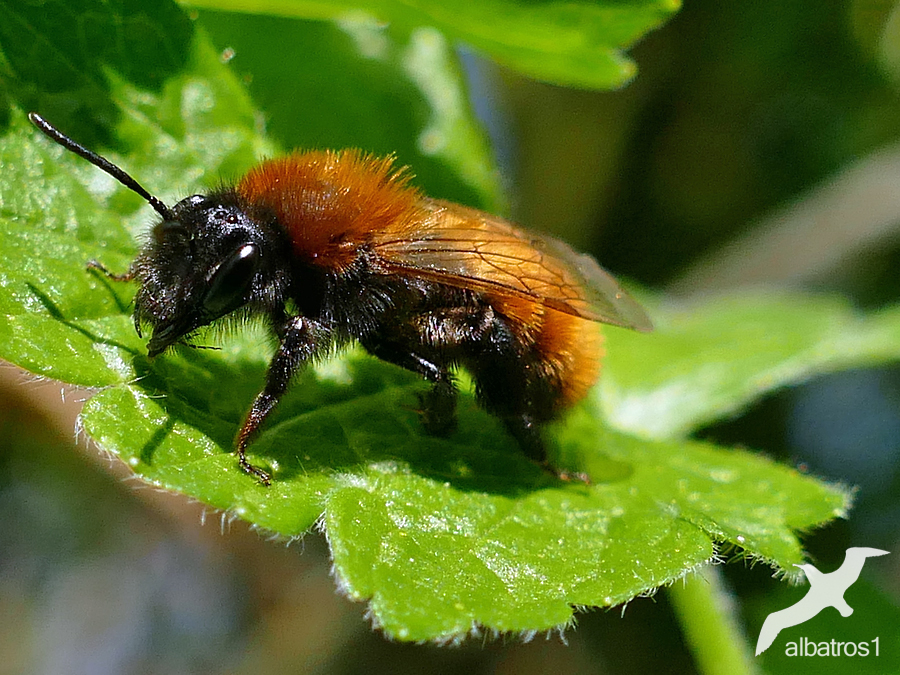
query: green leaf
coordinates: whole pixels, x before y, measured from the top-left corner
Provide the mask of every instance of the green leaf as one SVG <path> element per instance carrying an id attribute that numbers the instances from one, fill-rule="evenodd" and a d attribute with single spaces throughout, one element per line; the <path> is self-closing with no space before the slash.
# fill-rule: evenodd
<path id="1" fill-rule="evenodd" d="M 604 432 L 593 423 L 610 458 L 622 461 L 631 475 L 589 488 L 548 486 L 510 494 L 499 480 L 496 490 L 467 490 L 445 483 L 442 490 L 436 481 L 405 473 L 373 472 L 330 493 L 324 521 L 332 546 L 336 571 L 351 597 L 371 599 L 373 613 L 384 629 L 402 639 L 453 639 L 481 625 L 500 631 L 546 630 L 571 621 L 571 605 L 611 606 L 671 582 L 716 555 L 712 540 L 729 542 L 779 563 L 802 557 L 791 527 L 806 527 L 845 512 L 845 496 L 749 455 L 693 444 L 680 445 L 646 444 Z"/>
<path id="2" fill-rule="evenodd" d="M 890 306 L 868 317 L 853 309 L 844 298 L 777 292 L 742 293 L 684 305 L 660 306 L 653 314 L 658 329 L 651 337 L 622 330 L 610 331 L 608 348 L 613 355 L 606 367 L 601 386 L 596 390 L 595 405 L 613 426 L 651 438 L 677 438 L 736 411 L 776 389 L 807 380 L 814 375 L 852 367 L 865 367 L 900 359 L 900 306 Z"/>
<path id="3" fill-rule="evenodd" d="M 230 64 L 248 80 L 253 99 L 266 111 L 267 131 L 286 148 L 357 147 L 383 155 L 396 154 L 399 163 L 410 165 L 418 183 L 431 195 L 501 212 L 507 206 L 484 134 L 473 118 L 456 59 L 446 39 L 436 30 L 422 27 L 408 32 L 358 14 L 335 23 L 306 21 L 205 11 L 200 16 L 217 45 L 236 54 Z M 278 58 L 272 58 L 272 44 L 278 45 Z"/>
<path id="4" fill-rule="evenodd" d="M 523 3 L 512 0 L 481 0 L 475 3 L 464 0 L 379 0 L 375 1 L 343 0 L 336 2 L 277 0 L 193 0 L 192 5 L 204 8 L 304 18 L 342 18 L 360 11 L 370 12 L 384 21 L 401 26 L 431 26 L 486 53 L 498 61 L 530 77 L 566 86 L 606 89 L 622 86 L 635 76 L 636 66 L 622 52 L 646 33 L 664 23 L 680 6 L 679 0 L 646 0 L 624 4 L 606 0 L 573 2 L 547 0 Z"/>
<path id="5" fill-rule="evenodd" d="M 613 428 L 590 400 L 550 430 L 561 464 L 583 467 L 594 478 L 591 486 L 558 482 L 526 459 L 495 420 L 477 408 L 470 394 L 462 397 L 459 432 L 447 440 L 426 437 L 415 409 L 423 384 L 410 374 L 355 352 L 312 368 L 301 377 L 251 450 L 251 461 L 272 468 L 276 479 L 268 490 L 238 469 L 230 444 L 262 381 L 271 349 L 270 338 L 253 326 L 225 338 L 212 332 L 206 340 L 224 347 L 221 352 L 184 349 L 150 361 L 128 315 L 133 288 L 85 271 L 84 262 L 95 257 L 115 271 L 126 269 L 135 251 L 134 238 L 150 220 L 149 208 L 111 179 L 40 137 L 15 108 L 0 150 L 0 356 L 41 375 L 103 390 L 86 404 L 81 424 L 100 446 L 118 455 L 147 481 L 179 491 L 284 536 L 298 536 L 320 521 L 329 539 L 342 588 L 353 597 L 370 599 L 375 620 L 394 636 L 407 640 L 457 639 L 479 624 L 495 630 L 537 631 L 570 622 L 573 605 L 608 606 L 653 590 L 716 556 L 721 542 L 783 569 L 803 559 L 796 533 L 846 513 L 848 494 L 752 454 L 684 440 L 646 439 Z M 735 297 L 697 312 L 654 311 L 660 330 L 644 337 L 609 328 L 606 378 L 623 402 L 684 395 L 671 385 L 685 377 L 700 385 L 725 379 L 736 348 L 747 361 L 724 390 L 709 387 L 707 407 L 676 407 L 667 428 L 688 428 L 767 389 L 742 387 L 749 374 L 790 370 L 796 380 L 827 368 L 897 357 L 887 344 L 897 337 L 895 309 L 852 323 L 865 338 L 841 360 L 805 358 L 791 370 L 787 366 L 823 342 L 823 326 L 848 321 L 849 312 L 820 299 L 791 296 L 780 315 Z M 164 82 L 157 93 L 136 87 L 117 71 L 106 77 L 120 116 L 113 128 L 120 151 L 108 155 L 169 202 L 244 170 L 274 145 L 258 133 L 257 116 L 246 94 L 200 32 L 196 31 L 184 69 Z M 474 126 L 440 150 L 451 167 L 466 147 L 488 162 Z M 653 435 L 653 416 L 643 411 L 629 428 L 614 397 L 609 419 L 618 427 Z M 431 62 L 438 80 L 461 87 L 446 58 Z M 381 64 L 408 79 L 398 57 Z M 787 341 L 783 347 L 760 338 L 771 334 Z M 341 62 L 334 74 L 336 89 L 343 85 Z M 457 124 L 472 125 L 471 117 L 459 111 Z M 481 186 L 486 200 L 494 188 Z"/>
<path id="6" fill-rule="evenodd" d="M 251 461 L 274 468 L 276 481 L 266 489 L 238 471 L 229 447 L 242 415 L 261 381 L 263 363 L 232 344 L 223 364 L 217 355 L 187 353 L 147 370 L 137 368 L 138 385 L 107 389 L 86 404 L 83 427 L 104 448 L 115 453 L 153 484 L 179 490 L 285 536 L 301 535 L 321 517 L 343 590 L 356 599 L 370 599 L 374 618 L 389 634 L 404 640 L 457 639 L 478 625 L 501 631 L 545 630 L 571 621 L 571 605 L 604 606 L 618 604 L 670 582 L 717 555 L 714 542 L 726 542 L 783 569 L 803 559 L 795 533 L 846 513 L 848 495 L 753 454 L 694 442 L 647 442 L 606 429 L 584 406 L 573 413 L 556 436 L 565 454 L 581 453 L 582 464 L 596 482 L 591 487 L 556 482 L 525 459 L 495 422 L 465 399 L 458 434 L 449 440 L 425 437 L 413 408 L 420 385 L 408 374 L 358 354 L 308 373 L 298 382 L 275 421 L 252 448 Z M 213 389 L 228 373 L 232 388 Z"/>
<path id="7" fill-rule="evenodd" d="M 4 86 L 27 109 L 38 109 L 59 124 L 63 123 L 85 143 L 95 144 L 100 138 L 108 138 L 95 120 L 111 121 L 118 114 L 104 70 L 111 66 L 130 81 L 143 88 L 158 91 L 165 81 L 184 67 L 189 57 L 192 26 L 186 15 L 172 0 L 157 0 L 145 3 L 99 3 L 92 0 L 45 0 L 33 3 L 16 0 L 0 0 L 0 65 Z"/>

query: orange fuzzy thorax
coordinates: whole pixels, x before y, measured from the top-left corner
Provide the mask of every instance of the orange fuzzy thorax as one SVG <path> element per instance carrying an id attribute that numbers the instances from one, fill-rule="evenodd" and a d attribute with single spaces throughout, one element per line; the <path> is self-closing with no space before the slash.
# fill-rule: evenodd
<path id="1" fill-rule="evenodd" d="M 361 246 L 372 240 L 372 232 L 394 232 L 401 236 L 413 229 L 423 218 L 420 192 L 407 185 L 409 175 L 393 166 L 393 157 L 379 158 L 364 154 L 356 150 L 338 151 L 309 151 L 263 162 L 245 175 L 237 185 L 237 191 L 250 204 L 271 210 L 291 239 L 295 255 L 321 267 L 341 271 L 353 261 Z"/>

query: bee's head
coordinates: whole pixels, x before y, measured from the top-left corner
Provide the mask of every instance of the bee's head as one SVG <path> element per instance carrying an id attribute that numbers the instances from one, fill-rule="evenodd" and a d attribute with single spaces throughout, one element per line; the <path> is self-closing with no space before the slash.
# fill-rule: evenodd
<path id="1" fill-rule="evenodd" d="M 152 331 L 148 349 L 152 358 L 197 329 L 252 303 L 258 303 L 265 298 L 268 285 L 264 271 L 271 266 L 265 264 L 265 237 L 231 190 L 208 196 L 195 195 L 178 202 L 171 210 L 170 216 L 154 226 L 150 238 L 135 261 L 133 271 L 141 285 L 135 298 L 134 319 L 139 333 L 143 325 L 149 325 Z"/>
<path id="2" fill-rule="evenodd" d="M 150 326 L 149 356 L 156 356 L 198 329 L 244 307 L 249 312 L 271 310 L 284 300 L 289 264 L 285 257 L 290 248 L 281 240 L 284 236 L 268 213 L 249 208 L 233 189 L 220 190 L 208 196 L 198 195 L 187 197 L 170 208 L 146 190 L 122 169 L 61 133 L 37 114 L 31 112 L 28 117 L 43 133 L 67 149 L 86 159 L 147 200 L 161 218 L 132 266 L 132 274 L 141 284 L 135 298 L 134 321 L 139 335 L 143 326 Z"/>

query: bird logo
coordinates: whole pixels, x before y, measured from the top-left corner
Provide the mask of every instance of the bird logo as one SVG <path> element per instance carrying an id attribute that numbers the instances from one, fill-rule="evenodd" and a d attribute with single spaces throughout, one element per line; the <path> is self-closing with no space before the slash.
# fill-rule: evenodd
<path id="1" fill-rule="evenodd" d="M 854 612 L 843 597 L 848 588 L 857 581 L 867 558 L 885 555 L 890 551 L 864 547 L 854 547 L 847 549 L 844 561 L 838 569 L 830 573 L 823 573 L 811 564 L 796 565 L 804 572 L 810 584 L 808 592 L 800 601 L 785 609 L 772 613 L 764 621 L 756 647 L 757 656 L 768 648 L 783 629 L 804 623 L 817 615 L 826 607 L 835 607 L 845 619 Z"/>

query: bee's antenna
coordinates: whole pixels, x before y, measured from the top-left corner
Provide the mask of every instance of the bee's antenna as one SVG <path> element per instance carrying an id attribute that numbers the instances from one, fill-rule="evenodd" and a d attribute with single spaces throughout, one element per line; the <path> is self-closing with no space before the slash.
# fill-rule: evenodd
<path id="1" fill-rule="evenodd" d="M 166 221 L 176 220 L 171 210 L 159 199 L 152 195 L 133 178 L 122 169 L 101 156 L 87 149 L 58 130 L 37 113 L 31 111 L 27 117 L 38 129 L 51 139 L 63 147 L 87 160 L 145 199 Z"/>

